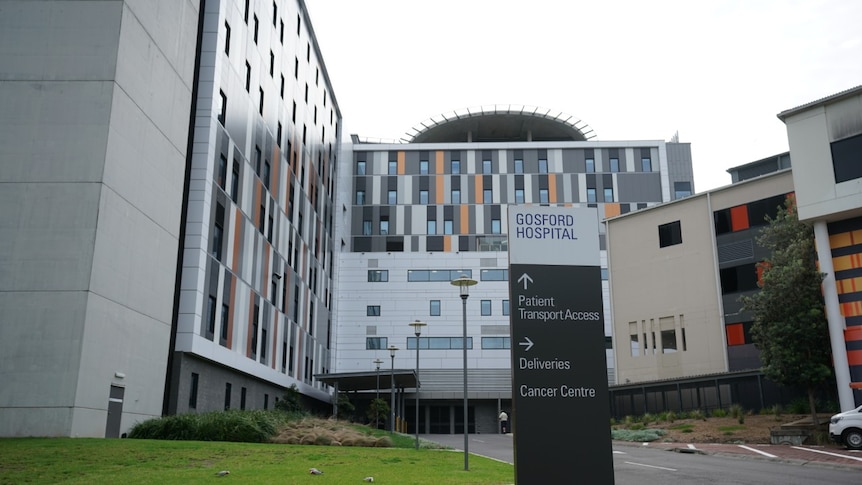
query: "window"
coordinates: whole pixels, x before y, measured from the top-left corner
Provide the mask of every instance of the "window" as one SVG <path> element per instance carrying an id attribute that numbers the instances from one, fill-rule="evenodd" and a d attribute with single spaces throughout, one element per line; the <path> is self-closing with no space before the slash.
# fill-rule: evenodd
<path id="1" fill-rule="evenodd" d="M 282 140 L 283 128 L 281 123 L 280 120 L 277 124 L 277 130 L 276 143 L 279 148 L 280 148 L 282 144 Z"/>
<path id="2" fill-rule="evenodd" d="M 658 226 L 660 247 L 666 247 L 683 243 L 682 242 L 680 221 L 676 221 Z"/>
<path id="3" fill-rule="evenodd" d="M 262 117 L 264 110 L 264 91 L 262 87 L 259 87 L 259 113 Z"/>
<path id="4" fill-rule="evenodd" d="M 586 158 L 585 161 L 586 170 L 585 171 L 589 173 L 595 172 L 595 166 L 594 159 L 592 158 Z"/>
<path id="5" fill-rule="evenodd" d="M 472 271 L 468 269 L 458 269 L 456 270 L 408 270 L 408 282 L 427 282 L 431 281 L 438 282 L 449 282 L 462 276 L 472 277 Z"/>
<path id="6" fill-rule="evenodd" d="M 482 349 L 510 349 L 510 337 L 504 337 L 482 337 Z"/>
<path id="7" fill-rule="evenodd" d="M 275 56 L 272 50 L 270 50 L 270 73 L 271 77 L 274 77 L 274 70 Z"/>
<path id="8" fill-rule="evenodd" d="M 639 338 L 637 333 L 632 333 L 634 334 L 630 334 L 630 351 L 632 357 L 636 357 L 640 355 L 640 349 Z"/>
<path id="9" fill-rule="evenodd" d="M 418 339 L 419 349 L 440 350 L 446 350 L 463 349 L 463 337 L 421 337 Z M 407 337 L 407 350 L 413 350 L 417 348 L 417 337 Z M 472 337 L 467 337 L 467 349 L 472 349 Z"/>
<path id="10" fill-rule="evenodd" d="M 247 389 L 246 387 L 241 387 L 240 406 L 241 411 L 246 409 Z"/>
<path id="11" fill-rule="evenodd" d="M 440 316 L 441 314 L 441 301 L 439 300 L 430 300 L 430 305 L 429 312 L 430 316 Z"/>
<path id="12" fill-rule="evenodd" d="M 388 235 L 389 233 L 389 220 L 387 219 L 380 219 L 379 231 L 381 235 Z"/>
<path id="13" fill-rule="evenodd" d="M 651 160 L 650 158 L 644 157 L 641 161 L 642 172 L 650 172 L 652 171 Z"/>
<path id="14" fill-rule="evenodd" d="M 274 0 L 273 3 L 273 27 L 277 26 L 276 25 L 277 17 L 277 11 L 278 11 L 276 2 Z"/>
<path id="15" fill-rule="evenodd" d="M 502 301 L 502 315 L 507 316 L 511 315 L 510 314 L 510 306 L 509 301 L 510 300 L 506 299 Z"/>
<path id="16" fill-rule="evenodd" d="M 228 336 L 229 311 L 229 306 L 226 304 L 222 304 L 221 319 L 220 338 L 223 340 L 227 340 Z"/>
<path id="17" fill-rule="evenodd" d="M 365 175 L 366 173 L 366 162 L 364 161 L 357 161 L 356 170 L 356 174 L 359 175 Z"/>
<path id="18" fill-rule="evenodd" d="M 296 121 L 297 105 L 295 101 L 292 104 L 292 120 L 295 124 Z"/>
<path id="19" fill-rule="evenodd" d="M 549 203 L 549 194 L 548 189 L 540 189 L 540 203 L 546 204 Z"/>
<path id="20" fill-rule="evenodd" d="M 491 314 L 491 300 L 481 300 L 481 315 L 484 316 L 490 316 Z"/>
<path id="21" fill-rule="evenodd" d="M 454 174 L 459 174 L 461 173 L 460 166 L 460 161 L 458 160 L 452 160 L 451 163 L 451 173 Z"/>
<path id="22" fill-rule="evenodd" d="M 301 18 L 299 14 L 297 14 L 297 22 L 296 35 L 299 36 L 300 34 L 301 22 Z"/>
<path id="23" fill-rule="evenodd" d="M 227 98 L 224 92 L 221 89 L 219 92 L 221 100 L 221 106 L 220 111 L 218 116 L 218 120 L 224 127 L 226 120 L 226 116 Z"/>
<path id="24" fill-rule="evenodd" d="M 720 282 L 723 295 L 728 294 L 756 290 L 758 287 L 758 270 L 755 263 L 749 263 L 742 265 L 720 269 Z"/>
<path id="25" fill-rule="evenodd" d="M 244 9 L 244 20 L 246 24 L 248 24 L 249 16 L 249 14 L 250 0 L 245 0 Z"/>
<path id="26" fill-rule="evenodd" d="M 389 190 L 387 196 L 387 200 L 388 204 L 393 205 L 397 204 L 397 191 L 395 190 Z"/>
<path id="27" fill-rule="evenodd" d="M 210 335 L 214 333 L 215 327 L 216 316 L 217 302 L 215 296 L 210 295 L 208 298 L 207 319 L 207 334 Z"/>
<path id="28" fill-rule="evenodd" d="M 268 160 L 264 160 L 263 171 L 263 180 L 264 186 L 268 189 L 270 186 L 270 164 Z"/>
<path id="29" fill-rule="evenodd" d="M 264 205 L 261 205 L 260 207 L 258 225 L 259 223 L 259 231 L 262 235 L 264 233 L 265 225 L 265 212 L 266 210 Z"/>
<path id="30" fill-rule="evenodd" d="M 365 191 L 363 190 L 357 190 L 356 193 L 356 199 L 355 204 L 357 205 L 361 205 L 365 204 Z"/>
<path id="31" fill-rule="evenodd" d="M 664 330 L 660 331 L 662 349 L 662 353 L 672 353 L 677 352 L 677 348 L 676 333 L 674 329 Z"/>
<path id="32" fill-rule="evenodd" d="M 538 160 L 539 168 L 539 173 L 548 173 L 548 164 L 547 159 L 540 159 Z"/>
<path id="33" fill-rule="evenodd" d="M 524 203 L 525 201 L 524 189 L 515 189 L 515 202 L 518 203 Z"/>
<path id="34" fill-rule="evenodd" d="M 372 231 L 372 221 L 370 220 L 363 220 L 362 227 L 362 234 L 365 235 L 371 235 Z"/>
<path id="35" fill-rule="evenodd" d="M 617 158 L 610 158 L 610 168 L 611 172 L 619 172 L 619 159 Z"/>
<path id="36" fill-rule="evenodd" d="M 279 34 L 279 40 L 282 45 L 284 41 L 284 29 L 285 25 L 283 20 L 279 20 L 279 29 L 280 27 Z"/>
<path id="37" fill-rule="evenodd" d="M 419 193 L 419 204 L 427 205 L 429 201 L 428 196 L 428 190 L 420 190 Z"/>
<path id="38" fill-rule="evenodd" d="M 508 281 L 508 269 L 481 269 L 480 272 L 480 281 Z"/>
<path id="39" fill-rule="evenodd" d="M 218 178 L 217 182 L 220 187 L 224 190 L 226 185 L 227 157 L 223 154 L 221 154 L 220 157 L 218 171 Z"/>
<path id="40" fill-rule="evenodd" d="M 519 174 L 525 173 L 524 172 L 524 167 L 523 160 L 521 159 L 515 159 L 514 162 L 514 173 Z"/>
<path id="41" fill-rule="evenodd" d="M 196 409 L 198 389 L 199 374 L 195 373 L 191 373 L 191 381 L 189 399 L 189 408 Z"/>
<path id="42" fill-rule="evenodd" d="M 239 175 L 239 165 L 238 161 L 234 158 L 232 169 L 231 192 L 231 199 L 235 202 L 237 202 L 238 195 Z"/>
<path id="43" fill-rule="evenodd" d="M 224 53 L 227 55 L 231 54 L 230 53 L 230 46 L 231 28 L 228 22 L 226 20 L 224 24 L 225 28 L 225 42 Z"/>
<path id="44" fill-rule="evenodd" d="M 429 162 L 426 160 L 421 160 L 420 162 L 419 169 L 419 173 L 422 174 L 428 174 L 429 166 Z"/>
<path id="45" fill-rule="evenodd" d="M 379 305 L 368 305 L 367 308 L 367 316 L 380 316 L 381 314 L 381 310 Z"/>
<path id="46" fill-rule="evenodd" d="M 493 191 L 490 189 L 484 189 L 483 192 L 483 203 L 489 204 L 493 202 Z"/>
<path id="47" fill-rule="evenodd" d="M 482 173 L 485 174 L 491 174 L 492 172 L 492 161 L 490 160 L 483 160 L 482 165 Z"/>
<path id="48" fill-rule="evenodd" d="M 368 274 L 367 279 L 368 282 L 388 282 L 388 270 L 368 270 Z"/>
<path id="49" fill-rule="evenodd" d="M 461 203 L 460 190 L 458 189 L 452 189 L 451 192 L 451 203 L 454 204 L 459 204 Z"/>
<path id="50" fill-rule="evenodd" d="M 596 188 L 587 188 L 587 202 L 590 203 L 596 203 L 597 199 Z"/>
<path id="51" fill-rule="evenodd" d="M 366 337 L 366 350 L 384 350 L 388 348 L 388 337 Z"/>
<path id="52" fill-rule="evenodd" d="M 308 83 L 305 83 L 304 100 L 307 105 L 308 102 L 308 98 L 309 88 Z"/>
<path id="53" fill-rule="evenodd" d="M 397 175 L 397 161 L 389 161 L 388 164 L 388 174 L 391 175 Z"/>
<path id="54" fill-rule="evenodd" d="M 225 388 L 224 406 L 224 410 L 228 410 L 230 409 L 231 399 L 231 383 L 226 383 Z"/>
<path id="55" fill-rule="evenodd" d="M 217 221 L 214 226 L 213 235 L 213 241 L 212 254 L 214 258 L 218 261 L 222 261 L 222 250 L 223 228 L 220 222 Z"/>
<path id="56" fill-rule="evenodd" d="M 494 234 L 501 234 L 501 223 L 500 219 L 492 219 L 491 224 L 491 233 Z"/>
<path id="57" fill-rule="evenodd" d="M 253 40 L 256 45 L 258 41 L 259 26 L 259 22 L 258 19 L 256 15 L 254 15 L 253 18 Z"/>
<path id="58" fill-rule="evenodd" d="M 674 199 L 678 199 L 692 195 L 691 186 L 691 182 L 674 182 Z"/>
<path id="59" fill-rule="evenodd" d="M 850 137 L 830 143 L 835 182 L 839 183 L 851 180 L 862 178 L 862 134 Z"/>
<path id="60" fill-rule="evenodd" d="M 604 188 L 604 202 L 613 202 L 614 200 L 614 192 L 613 188 Z"/>
<path id="61" fill-rule="evenodd" d="M 453 234 L 453 222 L 451 219 L 447 219 L 445 220 L 444 221 L 444 234 L 450 235 Z"/>
<path id="62" fill-rule="evenodd" d="M 427 231 L 426 231 L 428 235 L 436 235 L 437 233 L 437 227 L 436 220 L 428 220 L 427 223 Z"/>
<path id="63" fill-rule="evenodd" d="M 297 57 L 295 57 L 295 61 L 294 72 L 295 79 L 299 80 L 298 79 L 299 62 Z"/>

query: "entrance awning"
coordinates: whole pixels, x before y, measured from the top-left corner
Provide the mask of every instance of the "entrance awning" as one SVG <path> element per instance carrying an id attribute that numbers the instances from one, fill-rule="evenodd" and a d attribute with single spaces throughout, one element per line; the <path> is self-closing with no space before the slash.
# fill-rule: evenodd
<path id="1" fill-rule="evenodd" d="M 340 391 L 372 391 L 377 390 L 378 375 L 378 371 L 363 371 L 365 372 L 314 374 L 314 378 L 323 383 L 334 387 Z M 386 390 L 392 388 L 392 383 L 394 378 L 394 387 L 399 388 L 418 388 L 421 384 L 417 379 L 415 370 L 394 369 L 396 370 L 379 371 L 379 390 Z"/>

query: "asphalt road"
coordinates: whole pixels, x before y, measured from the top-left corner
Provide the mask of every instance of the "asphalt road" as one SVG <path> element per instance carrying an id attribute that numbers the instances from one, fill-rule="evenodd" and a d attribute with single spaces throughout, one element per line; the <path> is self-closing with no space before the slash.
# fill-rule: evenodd
<path id="1" fill-rule="evenodd" d="M 723 484 L 805 485 L 812 484 L 862 484 L 862 454 L 834 448 L 773 446 L 705 445 L 645 445 L 614 442 L 613 447 L 615 484 L 620 485 L 664 485 L 668 483 L 703 484 L 714 485 Z M 469 435 L 469 452 L 510 463 L 514 463 L 513 436 L 509 435 Z M 421 435 L 425 439 L 437 442 L 457 450 L 463 450 L 463 435 Z M 576 454 L 579 446 L 589 445 L 573 443 L 571 453 Z M 554 483 L 549 476 L 538 483 Z M 673 451 L 674 447 L 682 451 Z"/>

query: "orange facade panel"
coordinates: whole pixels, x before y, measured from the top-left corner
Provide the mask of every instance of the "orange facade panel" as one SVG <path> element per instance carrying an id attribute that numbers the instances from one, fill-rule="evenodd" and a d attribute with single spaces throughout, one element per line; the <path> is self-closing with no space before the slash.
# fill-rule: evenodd
<path id="1" fill-rule="evenodd" d="M 749 223 L 748 214 L 748 209 L 746 205 L 742 205 L 740 206 L 733 207 L 730 209 L 731 215 L 731 221 L 732 231 L 738 231 L 746 229 L 750 227 Z"/>
<path id="2" fill-rule="evenodd" d="M 470 234 L 469 225 L 469 205 L 460 205 L 460 234 Z"/>
<path id="3" fill-rule="evenodd" d="M 837 257 L 833 257 L 833 266 L 835 271 L 840 271 L 859 268 L 862 267 L 862 255 L 858 254 L 853 254 L 851 255 L 841 256 Z"/>
<path id="4" fill-rule="evenodd" d="M 862 365 L 862 350 L 847 350 L 848 365 L 853 366 L 857 366 Z"/>
<path id="5" fill-rule="evenodd" d="M 444 204 L 444 176 L 439 175 L 435 177 L 435 184 L 436 188 L 435 193 L 435 204 Z"/>
<path id="6" fill-rule="evenodd" d="M 484 190 L 483 189 L 483 180 L 481 176 L 474 177 L 475 198 L 477 204 L 487 203 L 491 203 L 493 201 L 483 201 Z"/>
<path id="7" fill-rule="evenodd" d="M 852 326 L 844 329 L 844 337 L 846 342 L 857 341 L 862 341 L 862 326 Z"/>
<path id="8" fill-rule="evenodd" d="M 604 203 L 604 212 L 605 218 L 608 218 L 620 215 L 621 213 L 621 205 L 618 203 Z"/>
<path id="9" fill-rule="evenodd" d="M 862 315 L 862 302 L 858 301 L 853 302 L 846 302 L 840 304 L 841 314 L 845 317 L 849 317 L 858 316 Z"/>
<path id="10" fill-rule="evenodd" d="M 549 174 L 548 177 L 549 199 L 549 203 L 557 203 L 556 174 Z"/>
<path id="11" fill-rule="evenodd" d="M 727 342 L 728 346 L 741 345 L 745 344 L 744 331 L 742 323 L 726 325 Z"/>
<path id="12" fill-rule="evenodd" d="M 397 151 L 397 171 L 398 175 L 405 175 L 406 156 L 404 151 Z"/>
<path id="13" fill-rule="evenodd" d="M 444 249 L 443 247 L 444 252 L 451 252 L 452 250 L 451 245 L 451 241 L 452 237 L 447 235 L 443 237 L 443 239 Z"/>
<path id="14" fill-rule="evenodd" d="M 444 164 L 444 160 L 445 160 L 443 151 L 435 151 L 435 169 L 434 173 L 440 175 L 445 174 Z"/>
<path id="15" fill-rule="evenodd" d="M 862 291 L 862 277 L 857 277 L 855 278 L 849 278 L 841 280 L 836 281 L 837 291 L 838 289 L 838 294 L 842 294 L 853 293 Z"/>
<path id="16" fill-rule="evenodd" d="M 830 235 L 830 246 L 834 249 L 858 244 L 862 244 L 862 230 L 856 230 L 837 234 Z"/>

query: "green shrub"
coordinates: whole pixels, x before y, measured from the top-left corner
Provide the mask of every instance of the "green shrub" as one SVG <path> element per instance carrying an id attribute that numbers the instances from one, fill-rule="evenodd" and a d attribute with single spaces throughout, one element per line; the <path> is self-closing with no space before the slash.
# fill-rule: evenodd
<path id="1" fill-rule="evenodd" d="M 719 418 L 726 417 L 728 416 L 728 412 L 724 409 L 718 408 L 719 409 L 715 409 L 710 412 L 710 416 L 713 417 Z"/>
<path id="2" fill-rule="evenodd" d="M 621 441 L 640 442 L 648 442 L 657 440 L 666 434 L 665 430 L 657 429 L 643 429 L 639 430 L 612 430 L 612 439 Z"/>
<path id="3" fill-rule="evenodd" d="M 797 398 L 791 402 L 788 406 L 787 411 L 791 414 L 805 414 L 809 413 L 809 407 L 807 398 Z"/>
<path id="4" fill-rule="evenodd" d="M 665 415 L 665 420 L 670 423 L 672 423 L 679 418 L 676 412 L 672 411 L 668 411 Z"/>
<path id="5" fill-rule="evenodd" d="M 645 414 L 641 416 L 640 422 L 641 422 L 646 425 L 657 421 L 656 416 L 650 413 L 645 413 Z"/>
<path id="6" fill-rule="evenodd" d="M 745 412 L 742 406 L 738 404 L 732 404 L 729 408 L 729 414 L 734 418 L 739 418 L 740 416 L 744 416 Z"/>
<path id="7" fill-rule="evenodd" d="M 129 438 L 149 439 L 248 442 L 266 442 L 277 433 L 280 426 L 291 418 L 290 414 L 277 411 L 254 410 L 250 411 L 231 410 L 229 411 L 178 415 L 152 419 L 136 424 L 129 432 Z"/>
<path id="8" fill-rule="evenodd" d="M 688 415 L 690 419 L 705 420 L 706 418 L 702 410 L 698 409 L 690 411 L 689 411 Z"/>

